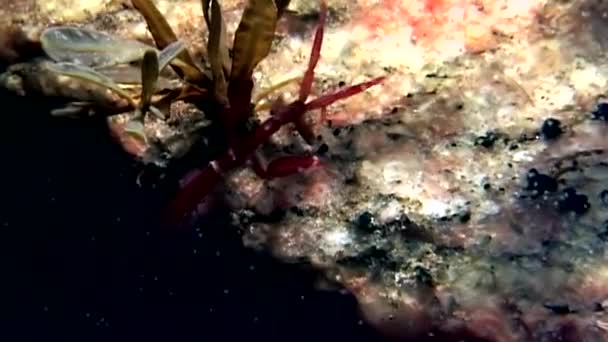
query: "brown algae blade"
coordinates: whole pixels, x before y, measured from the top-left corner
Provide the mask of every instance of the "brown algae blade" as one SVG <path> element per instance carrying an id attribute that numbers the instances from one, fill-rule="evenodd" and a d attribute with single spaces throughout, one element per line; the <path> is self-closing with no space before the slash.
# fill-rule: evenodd
<path id="1" fill-rule="evenodd" d="M 273 40 L 278 17 L 278 11 L 274 0 L 251 0 L 245 9 L 241 21 L 235 34 L 233 49 L 233 56 L 231 76 L 231 80 L 236 79 L 249 80 L 257 64 L 268 55 Z"/>
<path id="2" fill-rule="evenodd" d="M 144 18 L 153 37 L 157 46 L 161 50 L 178 40 L 176 35 L 173 31 L 169 24 L 154 4 L 152 0 L 132 0 L 132 4 Z M 177 56 L 190 68 L 183 68 L 175 67 L 177 73 L 185 76 L 185 78 L 195 81 L 204 80 L 206 77 L 197 66 L 189 52 L 185 49 Z"/>

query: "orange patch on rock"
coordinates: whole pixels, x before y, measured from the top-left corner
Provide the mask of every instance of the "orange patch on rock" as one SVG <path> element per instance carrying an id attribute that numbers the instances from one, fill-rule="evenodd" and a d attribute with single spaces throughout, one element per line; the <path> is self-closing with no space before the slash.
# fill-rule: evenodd
<path id="1" fill-rule="evenodd" d="M 455 21 L 456 12 L 461 12 L 461 17 L 464 16 L 464 10 L 467 0 L 385 0 L 371 7 L 364 6 L 361 10 L 360 17 L 357 23 L 369 30 L 372 39 L 378 37 L 407 25 L 412 28 L 412 39 L 421 44 L 426 45 L 432 42 L 442 35 L 448 26 L 461 25 L 463 21 Z"/>
<path id="2" fill-rule="evenodd" d="M 431 48 L 441 51 L 447 46 L 462 46 L 466 51 L 474 53 L 482 52 L 494 46 L 495 42 L 493 32 L 495 28 L 501 28 L 505 23 L 520 23 L 515 18 L 526 18 L 525 23 L 532 17 L 531 12 L 538 5 L 538 1 L 532 0 L 526 4 L 522 5 L 518 2 L 510 3 L 503 0 L 386 0 L 367 5 L 363 2 L 355 19 L 356 24 L 369 31 L 368 39 L 377 39 L 402 29 L 407 26 L 411 28 L 411 34 L 409 38 L 417 44 L 426 48 Z"/>

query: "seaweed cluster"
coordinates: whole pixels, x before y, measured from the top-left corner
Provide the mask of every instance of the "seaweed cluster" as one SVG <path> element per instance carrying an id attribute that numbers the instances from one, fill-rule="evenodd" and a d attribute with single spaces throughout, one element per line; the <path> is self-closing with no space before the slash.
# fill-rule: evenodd
<path id="1" fill-rule="evenodd" d="M 325 1 L 321 1 L 321 11 L 307 70 L 301 80 L 299 98 L 288 105 L 276 100 L 270 107 L 270 118 L 263 122 L 256 122 L 256 112 L 261 109 L 251 97 L 254 88 L 253 73 L 256 67 L 270 52 L 278 21 L 289 4 L 288 0 L 251 0 L 247 2 L 232 43 L 229 43 L 221 6 L 217 0 L 202 0 L 202 12 L 209 32 L 206 55 L 197 60 L 177 37 L 166 20 L 151 0 L 132 0 L 132 4 L 145 19 L 156 46 L 109 35 L 105 33 L 72 26 L 49 27 L 41 35 L 40 42 L 47 58 L 11 66 L 0 78 L 0 85 L 22 95 L 34 93 L 67 99 L 67 105 L 50 113 L 60 116 L 106 115 L 111 130 L 126 150 L 144 161 L 165 167 L 170 162 L 187 154 L 199 139 L 204 139 L 209 149 L 205 167 L 191 173 L 170 205 L 170 222 L 175 223 L 187 216 L 229 171 L 247 164 L 262 178 L 283 177 L 320 164 L 320 158 L 312 154 L 284 156 L 266 164 L 255 151 L 283 126 L 292 124 L 306 143 L 313 145 L 317 142 L 313 132 L 303 117 L 305 112 L 324 108 L 333 103 L 361 92 L 381 82 L 382 77 L 340 89 L 307 102 L 312 87 L 315 67 L 320 57 L 326 11 Z M 201 132 L 208 126 L 221 133 L 213 137 Z M 285 84 L 281 83 L 271 88 L 268 95 Z"/>

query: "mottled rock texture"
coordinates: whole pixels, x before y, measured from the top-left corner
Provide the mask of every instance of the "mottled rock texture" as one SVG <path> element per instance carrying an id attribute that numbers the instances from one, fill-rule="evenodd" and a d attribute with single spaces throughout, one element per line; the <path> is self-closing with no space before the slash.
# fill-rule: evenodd
<path id="1" fill-rule="evenodd" d="M 225 198 L 236 208 L 233 215 L 247 245 L 271 251 L 279 259 L 310 262 L 358 297 L 363 317 L 389 336 L 406 339 L 465 332 L 487 341 L 608 341 L 608 175 L 607 106 L 602 106 L 608 85 L 608 60 L 605 54 L 608 6 L 601 1 L 499 0 L 435 0 L 329 1 L 330 19 L 317 76 L 316 93 L 385 73 L 390 76 L 382 85 L 330 108 L 322 121 L 317 113 L 309 114 L 328 148 L 323 157 L 325 166 L 283 179 L 262 181 L 247 171 L 237 172 L 225 181 Z M 7 9 L 0 9 L 1 25 L 34 33 L 47 25 L 76 24 L 150 42 L 143 19 L 124 1 L 14 1 Z M 256 71 L 257 93 L 284 79 L 300 75 L 305 68 L 317 6 L 308 1 L 291 1 L 292 12 L 282 20 L 273 52 Z M 199 0 L 163 0 L 156 2 L 180 38 L 199 54 L 204 53 L 203 26 Z M 234 33 L 242 8 L 242 1 L 223 1 L 229 31 Z M 269 150 L 291 143 L 287 128 L 278 135 Z M 5 48 L 0 57 L 15 60 L 16 52 Z M 295 97 L 295 89 L 286 88 L 284 98 Z M 15 44 L 0 39 L 0 45 Z"/>

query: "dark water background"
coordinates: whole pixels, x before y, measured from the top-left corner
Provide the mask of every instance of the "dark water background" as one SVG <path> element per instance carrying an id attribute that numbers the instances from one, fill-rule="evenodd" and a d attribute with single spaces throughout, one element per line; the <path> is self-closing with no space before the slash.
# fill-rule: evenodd
<path id="1" fill-rule="evenodd" d="M 359 323 L 355 301 L 351 296 L 314 290 L 313 285 L 316 276 L 312 271 L 293 265 L 286 265 L 242 247 L 239 235 L 227 226 L 220 213 L 217 220 L 202 229 L 202 239 L 194 231 L 184 231 L 173 236 L 160 235 L 156 226 L 156 213 L 164 201 L 158 193 L 142 191 L 133 182 L 139 169 L 110 139 L 102 123 L 89 121 L 65 120 L 48 117 L 44 100 L 21 99 L 0 92 L 2 189 L 3 197 L 0 221 L 0 341 L 229 341 L 246 339 L 252 341 L 378 341 L 370 328 Z"/>

